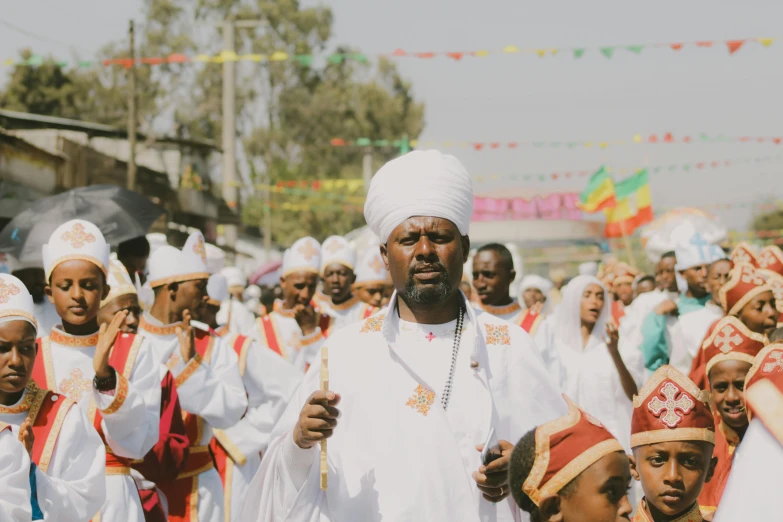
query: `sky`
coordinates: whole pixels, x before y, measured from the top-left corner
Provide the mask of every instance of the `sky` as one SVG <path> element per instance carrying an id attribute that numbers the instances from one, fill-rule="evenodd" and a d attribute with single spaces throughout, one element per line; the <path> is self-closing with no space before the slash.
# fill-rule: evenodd
<path id="1" fill-rule="evenodd" d="M 334 44 L 349 44 L 372 56 L 400 48 L 410 52 L 496 50 L 512 44 L 520 48 L 586 47 L 586 54 L 577 61 L 566 51 L 542 59 L 532 54 L 499 54 L 481 58 L 467 57 L 458 62 L 442 57 L 427 60 L 399 58 L 400 71 L 412 81 L 415 97 L 426 104 L 426 126 L 420 141 L 484 142 L 535 141 L 629 141 L 635 135 L 664 135 L 783 136 L 783 69 L 779 65 L 783 59 L 783 2 L 754 0 L 658 0 L 645 2 L 622 0 L 397 0 L 391 3 L 374 0 L 333 0 L 327 3 L 334 12 Z M 587 184 L 586 176 L 523 182 L 510 176 L 597 169 L 602 163 L 621 169 L 728 160 L 736 165 L 714 169 L 650 173 L 653 207 L 704 206 L 733 229 L 746 229 L 759 206 L 783 200 L 783 144 L 721 143 L 610 146 L 606 148 L 536 148 L 524 145 L 512 150 L 478 151 L 455 147 L 442 149 L 458 156 L 473 176 L 484 178 L 475 184 L 476 194 L 507 197 L 581 190 Z M 38 53 L 65 59 L 90 58 L 104 42 L 124 38 L 129 18 L 141 19 L 141 1 L 55 0 L 0 1 L 0 62 L 15 55 L 18 48 L 31 47 Z M 750 42 L 731 57 L 724 46 L 712 48 L 646 48 L 639 56 L 620 48 L 610 61 L 599 53 L 598 46 L 752 38 L 778 37 L 769 48 Z M 724 204 L 755 204 L 756 208 L 715 209 Z M 0 81 L 4 83 L 8 68 L 0 66 Z M 9 28 L 4 22 L 29 31 L 31 35 Z M 324 4 L 305 0 L 304 5 Z"/>

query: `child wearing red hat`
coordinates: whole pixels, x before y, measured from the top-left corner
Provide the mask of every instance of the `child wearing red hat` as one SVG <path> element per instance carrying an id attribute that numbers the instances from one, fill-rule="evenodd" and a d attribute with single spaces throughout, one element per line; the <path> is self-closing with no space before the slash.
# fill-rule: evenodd
<path id="1" fill-rule="evenodd" d="M 713 418 L 709 408 L 709 392 L 702 391 L 683 374 L 670 365 L 659 367 L 634 399 L 631 441 L 633 456 L 631 460 L 631 472 L 635 479 L 640 481 L 644 494 L 634 516 L 633 522 L 699 522 L 703 520 L 697 500 L 704 484 L 710 480 L 716 463 L 713 453 L 715 441 L 715 430 Z"/>

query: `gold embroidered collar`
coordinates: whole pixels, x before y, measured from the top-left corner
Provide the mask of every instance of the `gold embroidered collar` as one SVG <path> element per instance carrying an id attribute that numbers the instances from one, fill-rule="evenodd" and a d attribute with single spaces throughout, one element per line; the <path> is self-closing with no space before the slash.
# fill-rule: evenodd
<path id="1" fill-rule="evenodd" d="M 285 317 L 293 318 L 295 317 L 295 313 L 293 309 L 285 309 L 283 306 L 283 301 L 278 299 L 274 303 L 273 307 L 273 311 Z"/>
<path id="2" fill-rule="evenodd" d="M 98 342 L 99 334 L 98 332 L 85 336 L 77 336 L 69 334 L 63 331 L 58 327 L 53 327 L 49 336 L 51 341 L 59 345 L 75 348 L 88 348 L 96 346 Z"/>
<path id="3" fill-rule="evenodd" d="M 672 520 L 671 522 L 703 522 L 704 520 L 699 507 L 698 503 L 695 503 L 689 510 L 677 518 Z M 632 522 L 653 522 L 653 519 L 647 504 L 646 499 L 642 499 L 637 510 L 637 513 Z"/>
<path id="4" fill-rule="evenodd" d="M 501 316 L 506 315 L 520 311 L 522 308 L 518 301 L 515 298 L 510 305 L 499 306 L 485 305 L 478 301 L 478 304 L 481 309 L 486 312 L 496 316 Z"/>
<path id="5" fill-rule="evenodd" d="M 181 327 L 181 322 L 165 325 L 158 326 L 150 323 L 142 316 L 139 321 L 139 329 L 143 330 L 152 334 L 162 336 L 175 335 L 177 327 Z"/>
<path id="6" fill-rule="evenodd" d="M 29 411 L 36 398 L 38 388 L 36 384 L 31 380 L 26 387 L 23 397 L 15 405 L 7 406 L 0 405 L 0 414 L 16 414 Z"/>

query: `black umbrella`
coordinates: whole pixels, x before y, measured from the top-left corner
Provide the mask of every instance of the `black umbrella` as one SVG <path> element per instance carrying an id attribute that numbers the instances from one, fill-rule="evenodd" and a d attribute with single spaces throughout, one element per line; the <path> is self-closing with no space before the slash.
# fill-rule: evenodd
<path id="1" fill-rule="evenodd" d="M 0 233 L 0 252 L 8 253 L 22 261 L 40 261 L 42 256 L 42 247 L 59 225 L 73 219 L 82 219 L 94 223 L 101 231 L 108 243 L 113 245 L 146 234 L 151 226 L 165 211 L 143 195 L 114 185 L 95 185 L 78 188 L 36 201 L 15 217 Z"/>

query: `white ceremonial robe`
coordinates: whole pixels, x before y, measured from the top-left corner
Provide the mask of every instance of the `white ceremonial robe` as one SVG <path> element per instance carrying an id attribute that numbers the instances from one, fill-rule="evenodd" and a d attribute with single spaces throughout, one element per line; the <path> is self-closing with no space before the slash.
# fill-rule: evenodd
<path id="1" fill-rule="evenodd" d="M 674 334 L 670 333 L 672 341 L 669 364 L 687 375 L 690 373 L 692 362 L 701 347 L 710 326 L 726 315 L 721 307 L 710 301 L 701 309 L 680 316 L 678 321 L 671 321 L 672 325 L 677 323 L 678 333 Z"/>
<path id="2" fill-rule="evenodd" d="M 451 353 L 447 335 L 432 334 L 446 338 L 445 349 L 432 342 L 432 353 L 418 352 L 408 346 L 398 317 L 396 295 L 392 299 L 394 306 L 360 323 L 342 329 L 328 339 L 330 389 L 341 395 L 341 416 L 328 445 L 329 489 L 323 492 L 319 486 L 319 447 L 303 450 L 294 445 L 291 432 L 309 395 L 320 387 L 320 358 L 316 360 L 274 431 L 274 439 L 249 490 L 241 518 L 242 522 L 265 521 L 388 521 L 403 522 L 440 521 L 519 521 L 528 520 L 510 497 L 496 505 L 484 500 L 471 474 L 479 468 L 479 452 L 474 448 L 483 442 L 492 425 L 499 439 L 514 442 L 535 426 L 566 414 L 566 406 L 559 389 L 549 378 L 529 336 L 522 329 L 483 312 L 475 312 L 468 302 L 449 406 L 444 413 L 439 400 L 448 376 Z"/>
<path id="3" fill-rule="evenodd" d="M 73 406 L 66 413 L 46 472 L 36 468 L 37 500 L 47 522 L 55 522 L 88 521 L 100 510 L 106 499 L 106 492 L 110 477 L 105 476 L 106 470 L 105 463 L 106 455 L 103 442 L 80 408 Z M 0 422 L 10 423 L 15 437 L 19 436 L 19 428 L 28 416 L 30 407 L 28 401 L 36 393 L 26 390 L 16 405 L 0 408 Z M 125 489 L 113 483 L 113 491 L 117 492 Z"/>
<path id="4" fill-rule="evenodd" d="M 783 488 L 783 446 L 769 431 L 759 419 L 753 419 L 734 458 L 730 476 L 714 518 L 715 522 L 757 521 L 762 522 L 783 520 L 779 499 Z"/>
<path id="5" fill-rule="evenodd" d="M 619 348 L 622 353 L 632 353 L 632 350 L 641 351 L 642 341 L 643 343 L 642 325 L 647 316 L 660 304 L 667 300 L 677 301 L 677 293 L 666 292 L 656 289 L 654 290 L 637 296 L 631 304 L 625 308 L 625 315 L 622 320 L 618 330 L 619 336 Z"/>
<path id="6" fill-rule="evenodd" d="M 182 361 L 178 339 L 173 325 L 165 325 L 153 317 L 149 312 L 145 312 L 138 333 L 149 339 L 157 364 L 166 365 L 178 382 L 177 389 L 181 408 L 185 411 L 201 417 L 204 421 L 201 439 L 197 442 L 201 446 L 208 445 L 213 435 L 213 428 L 226 429 L 237 423 L 245 412 L 248 404 L 247 396 L 238 368 L 238 358 L 232 347 L 225 344 L 220 338 L 216 338 L 213 347 L 213 352 L 208 363 L 199 364 L 197 369 L 182 382 L 178 379 L 187 365 Z M 199 522 L 224 522 L 223 488 L 217 470 L 213 468 L 198 474 L 198 503 L 197 510 Z M 145 322 L 153 330 L 157 329 L 166 332 L 157 334 L 145 328 Z M 155 372 L 155 378 L 159 378 L 159 373 Z"/>
<path id="7" fill-rule="evenodd" d="M 238 423 L 216 435 L 219 442 L 225 440 L 224 435 L 246 460 L 244 465 L 236 465 L 228 458 L 227 466 L 230 470 L 226 474 L 230 482 L 225 500 L 225 508 L 228 514 L 227 520 L 240 522 L 239 514 L 250 483 L 260 466 L 262 453 L 266 451 L 274 427 L 282 415 L 290 399 L 302 380 L 303 374 L 277 354 L 255 342 L 251 342 L 246 350 L 246 363 L 240 362 L 240 370 L 248 398 L 248 411 Z M 233 342 L 236 336 L 230 335 L 225 338 L 228 345 Z"/>
<path id="8" fill-rule="evenodd" d="M 555 316 L 549 316 L 536 337 L 536 344 L 541 351 L 541 355 L 550 373 L 556 380 L 565 394 L 585 411 L 600 420 L 630 454 L 630 436 L 633 405 L 623 389 L 619 375 L 605 342 L 596 342 L 592 336 L 586 348 L 566 346 L 555 338 L 555 332 L 558 327 Z M 645 369 L 641 352 L 637 349 L 619 348 L 621 357 L 637 386 L 641 387 L 645 379 Z"/>
<path id="9" fill-rule="evenodd" d="M 230 299 L 222 302 L 220 309 L 216 317 L 217 324 L 223 326 L 228 326 L 229 332 L 245 335 L 251 335 L 255 327 L 255 322 L 256 318 L 252 311 L 243 303 L 234 297 Z"/>
<path id="10" fill-rule="evenodd" d="M 317 358 L 326 338 L 319 325 L 314 332 L 305 336 L 295 318 L 286 311 L 281 312 L 276 309 L 266 316 L 271 323 L 274 334 L 273 339 L 268 336 L 263 325 L 264 318 L 258 318 L 251 337 L 262 345 L 267 346 L 281 355 L 303 373 L 307 367 L 313 363 L 313 359 Z"/>
<path id="11" fill-rule="evenodd" d="M 11 430 L 0 425 L 0 477 L 0 522 L 29 522 L 32 516 L 30 483 L 29 479 L 30 467 L 30 459 L 24 446 L 18 441 L 16 436 Z"/>
<path id="12" fill-rule="evenodd" d="M 93 418 L 96 406 L 103 418 L 101 426 L 108 446 L 115 455 L 131 459 L 142 459 L 158 440 L 159 432 L 160 390 L 158 367 L 148 342 L 142 340 L 128 382 L 126 397 L 117 411 L 107 414 L 103 412 L 114 402 L 116 395 L 100 393 L 92 386 L 94 374 L 93 359 L 97 343 L 97 334 L 90 336 L 71 336 L 56 326 L 50 336 L 42 340 L 43 357 L 53 372 L 47 387 L 52 390 L 63 394 L 75 401 L 89 421 Z M 102 520 L 145 521 L 135 482 L 130 474 L 108 474 L 106 478 L 106 501 L 101 510 Z M 116 369 L 119 389 L 122 369 Z M 48 342 L 51 358 L 47 362 L 46 347 Z"/>
<path id="13" fill-rule="evenodd" d="M 330 302 L 319 305 L 321 311 L 331 316 L 334 320 L 331 326 L 332 332 L 336 330 L 365 319 L 374 314 L 378 309 L 360 300 L 359 297 L 354 295 L 347 301 L 339 305 L 336 305 Z"/>

